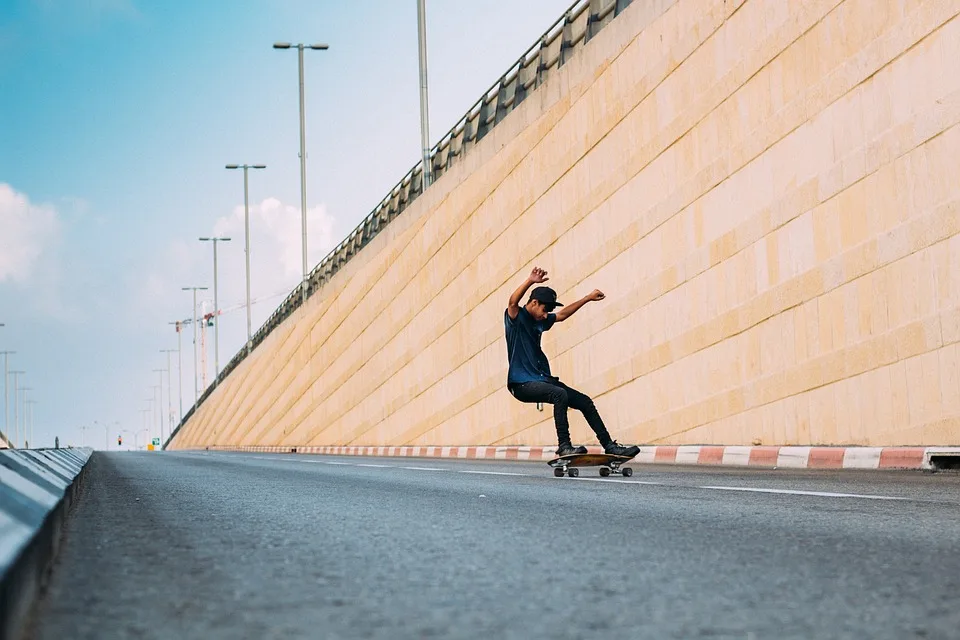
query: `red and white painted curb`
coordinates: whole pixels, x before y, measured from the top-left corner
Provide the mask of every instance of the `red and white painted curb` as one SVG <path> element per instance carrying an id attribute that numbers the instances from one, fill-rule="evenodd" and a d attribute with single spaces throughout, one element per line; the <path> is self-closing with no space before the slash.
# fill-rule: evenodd
<path id="1" fill-rule="evenodd" d="M 960 447 L 825 447 L 803 446 L 729 446 L 707 445 L 681 446 L 658 445 L 640 447 L 641 451 L 635 459 L 637 463 L 812 469 L 931 469 L 935 467 L 933 459 L 942 457 L 960 460 Z M 241 446 L 211 445 L 207 449 L 212 450 L 269 453 L 290 453 L 359 456 L 448 458 L 457 459 L 519 460 L 547 461 L 556 457 L 555 446 L 352 446 L 246 445 Z M 601 447 L 587 447 L 591 453 L 602 453 Z"/>

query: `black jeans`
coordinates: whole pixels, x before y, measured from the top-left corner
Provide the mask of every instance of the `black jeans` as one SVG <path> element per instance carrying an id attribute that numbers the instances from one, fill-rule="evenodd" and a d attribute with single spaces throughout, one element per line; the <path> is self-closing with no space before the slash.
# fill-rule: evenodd
<path id="1" fill-rule="evenodd" d="M 581 411 L 589 425 L 596 434 L 601 445 L 605 446 L 612 440 L 591 398 L 557 380 L 546 382 L 539 381 L 508 385 L 508 389 L 517 400 L 527 403 L 546 403 L 554 405 L 554 417 L 559 444 L 570 443 L 569 424 L 567 414 L 568 407 Z"/>

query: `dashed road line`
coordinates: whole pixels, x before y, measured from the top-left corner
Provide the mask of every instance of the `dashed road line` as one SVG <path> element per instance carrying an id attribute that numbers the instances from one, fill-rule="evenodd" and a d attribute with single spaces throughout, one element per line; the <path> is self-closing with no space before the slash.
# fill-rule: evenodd
<path id="1" fill-rule="evenodd" d="M 701 486 L 696 488 L 711 490 L 731 491 L 793 495 L 823 497 L 848 498 L 852 498 L 901 501 L 911 499 L 904 497 L 899 497 L 870 494 L 862 494 L 831 492 L 797 490 L 723 486 Z"/>
<path id="2" fill-rule="evenodd" d="M 663 482 L 626 479 L 576 477 L 569 479 L 578 481 L 657 486 L 723 491 L 837 498 L 847 498 L 894 501 L 909 501 L 913 498 L 880 495 L 817 491 L 712 485 L 674 485 Z M 312 460 L 299 458 L 248 456 L 255 459 L 285 462 L 306 462 L 331 465 L 376 468 L 390 468 L 419 471 L 441 472 L 450 471 L 463 474 L 525 477 L 541 477 L 552 480 L 539 474 L 513 472 L 475 470 L 463 470 L 447 468 L 392 465 L 325 460 Z"/>
<path id="3" fill-rule="evenodd" d="M 467 474 L 486 475 L 514 476 L 529 477 L 534 477 L 535 474 L 529 474 L 514 472 L 483 471 L 477 470 L 457 470 L 457 473 Z"/>
<path id="4" fill-rule="evenodd" d="M 637 480 L 615 479 L 600 478 L 576 477 L 572 480 L 594 482 L 622 484 L 632 484 L 658 486 L 685 486 L 683 485 L 667 485 L 667 483 L 661 482 Z"/>

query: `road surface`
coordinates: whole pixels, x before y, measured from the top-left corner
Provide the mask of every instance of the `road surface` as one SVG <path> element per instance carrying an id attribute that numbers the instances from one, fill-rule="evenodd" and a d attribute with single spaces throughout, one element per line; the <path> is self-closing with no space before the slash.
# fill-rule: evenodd
<path id="1" fill-rule="evenodd" d="M 48 592 L 35 610 L 28 638 L 387 638 L 420 637 L 574 638 L 599 635 L 668 638 L 949 638 L 960 630 L 960 476 L 954 473 L 773 471 L 636 465 L 634 478 L 599 479 L 596 468 L 582 470 L 580 479 L 555 478 L 544 463 L 209 453 L 96 453 L 90 461 L 82 497 L 70 518 Z"/>

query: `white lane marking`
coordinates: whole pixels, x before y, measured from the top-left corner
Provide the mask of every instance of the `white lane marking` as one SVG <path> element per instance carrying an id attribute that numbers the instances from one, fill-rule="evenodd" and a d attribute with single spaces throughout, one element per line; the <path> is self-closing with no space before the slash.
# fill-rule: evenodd
<path id="1" fill-rule="evenodd" d="M 908 500 L 910 498 L 878 495 L 812 491 L 781 489 L 758 488 L 723 486 L 700 486 L 695 488 L 701 489 L 731 491 L 763 493 L 824 497 L 847 498 L 854 498 L 880 500 L 890 500 L 899 501 Z"/>
<path id="2" fill-rule="evenodd" d="M 513 472 L 480 471 L 472 470 L 457 470 L 458 473 L 469 474 L 490 475 L 513 476 L 532 477 L 536 474 L 528 474 Z"/>
<path id="3" fill-rule="evenodd" d="M 867 499 L 893 501 L 908 501 L 912 498 L 879 495 L 780 489 L 722 486 L 669 485 L 663 482 L 619 479 L 578 477 L 573 480 L 657 486 L 669 486 L 681 488 L 694 488 L 708 490 L 733 491 L 759 493 L 822 497 Z M 454 471 L 465 474 L 532 477 L 540 475 L 511 472 L 483 471 L 473 470 L 458 470 L 446 468 L 404 466 L 368 464 L 320 460 L 311 460 L 257 456 L 249 456 L 254 458 L 278 461 L 303 462 L 313 462 L 330 465 L 374 467 L 426 471 Z"/>
<path id="4" fill-rule="evenodd" d="M 659 486 L 666 486 L 667 483 L 651 481 L 633 480 L 619 479 L 601 478 L 579 477 L 575 477 L 574 480 L 600 482 L 622 484 L 633 484 Z"/>

